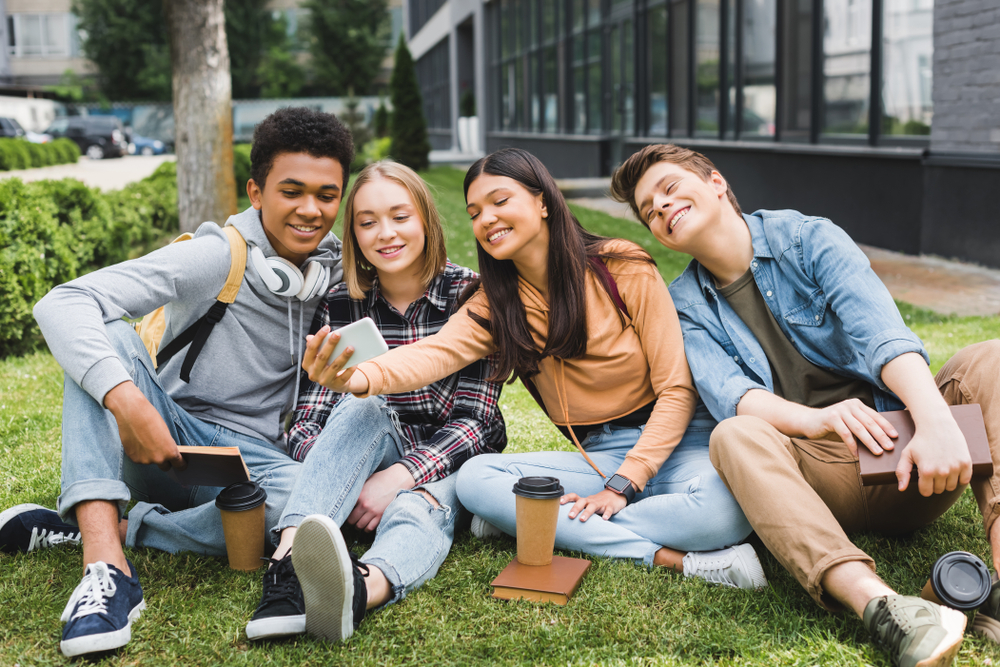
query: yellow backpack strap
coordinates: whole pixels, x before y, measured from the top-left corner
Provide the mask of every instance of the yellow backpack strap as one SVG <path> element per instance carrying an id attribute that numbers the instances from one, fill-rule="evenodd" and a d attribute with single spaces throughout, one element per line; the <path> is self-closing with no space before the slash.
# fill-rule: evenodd
<path id="1" fill-rule="evenodd" d="M 230 270 L 223 288 L 216 299 L 226 303 L 233 303 L 239 291 L 243 281 L 247 258 L 247 244 L 238 230 L 230 225 L 223 228 L 229 241 L 231 253 L 231 263 Z"/>

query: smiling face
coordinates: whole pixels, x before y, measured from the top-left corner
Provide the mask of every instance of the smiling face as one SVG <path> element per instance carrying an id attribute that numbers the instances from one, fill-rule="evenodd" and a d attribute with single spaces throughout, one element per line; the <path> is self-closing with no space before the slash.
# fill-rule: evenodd
<path id="1" fill-rule="evenodd" d="M 473 223 L 473 232 L 481 246 L 496 260 L 526 261 L 539 255 L 544 258 L 548 248 L 548 225 L 544 220 L 548 215 L 542 194 L 533 194 L 517 181 L 511 178 L 483 173 L 469 186 L 467 193 L 467 208 Z"/>
<path id="2" fill-rule="evenodd" d="M 426 232 L 424 223 L 408 189 L 400 184 L 384 178 L 377 178 L 364 184 L 355 192 L 353 230 L 356 241 L 366 261 L 375 268 L 381 277 L 409 273 L 416 275 L 422 271 L 425 258 Z"/>
<path id="3" fill-rule="evenodd" d="M 708 181 L 704 180 L 697 174 L 670 162 L 660 162 L 651 166 L 638 181 L 635 190 L 635 199 L 641 218 L 648 226 L 656 239 L 666 247 L 690 254 L 697 245 L 704 232 L 713 228 L 722 218 L 727 204 L 727 184 L 719 172 L 713 170 Z"/>
<path id="4" fill-rule="evenodd" d="M 282 153 L 275 158 L 262 189 L 253 179 L 248 182 L 247 191 L 254 208 L 260 210 L 264 231 L 270 243 L 279 256 L 297 265 L 301 265 L 310 253 L 314 251 L 333 226 L 342 198 L 343 171 L 340 162 L 331 158 L 319 158 L 303 153 Z"/>

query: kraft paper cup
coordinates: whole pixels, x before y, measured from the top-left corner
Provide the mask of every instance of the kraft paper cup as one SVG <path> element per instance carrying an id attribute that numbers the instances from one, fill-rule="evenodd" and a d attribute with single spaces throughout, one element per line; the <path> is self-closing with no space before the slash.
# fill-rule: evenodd
<path id="1" fill-rule="evenodd" d="M 255 482 L 249 481 L 233 484 L 225 488 L 217 497 L 216 505 L 220 512 L 226 543 L 229 565 L 232 569 L 246 571 L 256 570 L 261 566 L 264 553 L 266 491 Z"/>
<path id="2" fill-rule="evenodd" d="M 977 608 L 984 603 L 990 594 L 992 585 L 991 576 L 987 567 L 982 560 L 970 553 L 958 551 L 948 553 L 937 560 L 932 569 L 931 574 L 921 593 L 921 598 L 962 611 L 969 611 Z"/>
<path id="3" fill-rule="evenodd" d="M 534 476 L 521 478 L 512 489 L 516 497 L 517 561 L 523 565 L 536 566 L 550 565 L 552 561 L 560 498 L 565 493 L 558 479 L 553 477 Z"/>

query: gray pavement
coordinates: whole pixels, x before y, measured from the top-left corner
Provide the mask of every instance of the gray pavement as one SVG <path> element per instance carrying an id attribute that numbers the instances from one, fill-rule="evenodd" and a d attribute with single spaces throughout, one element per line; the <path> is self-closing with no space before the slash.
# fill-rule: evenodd
<path id="1" fill-rule="evenodd" d="M 874 270 L 895 298 L 944 315 L 953 314 L 964 316 L 986 316 L 1000 314 L 1000 270 L 928 255 L 914 256 L 859 244 L 869 259 Z M 638 223 L 627 205 L 612 201 L 605 193 L 609 191 L 610 179 L 566 179 L 557 181 L 560 188 L 572 202 Z"/>
<path id="2" fill-rule="evenodd" d="M 143 156 L 134 156 L 128 155 L 121 158 L 109 158 L 95 161 L 82 156 L 76 164 L 64 164 L 25 170 L 0 171 L 0 179 L 11 178 L 19 178 L 26 182 L 51 179 L 75 178 L 90 186 L 105 190 L 119 189 L 129 183 L 140 180 L 152 174 L 159 165 L 166 161 L 175 161 L 175 155 Z"/>

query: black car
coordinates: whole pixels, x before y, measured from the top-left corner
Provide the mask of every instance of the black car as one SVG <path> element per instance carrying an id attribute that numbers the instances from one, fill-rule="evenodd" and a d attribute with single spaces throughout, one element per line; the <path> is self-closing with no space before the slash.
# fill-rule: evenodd
<path id="1" fill-rule="evenodd" d="M 120 157 L 128 153 L 128 142 L 120 120 L 113 116 L 73 116 L 56 119 L 45 132 L 55 138 L 66 137 L 78 144 L 82 153 L 91 159 L 100 159 L 108 157 Z"/>
<path id="2" fill-rule="evenodd" d="M 0 137 L 10 138 L 25 137 L 25 132 L 18 122 L 15 119 L 11 118 L 0 117 Z"/>

